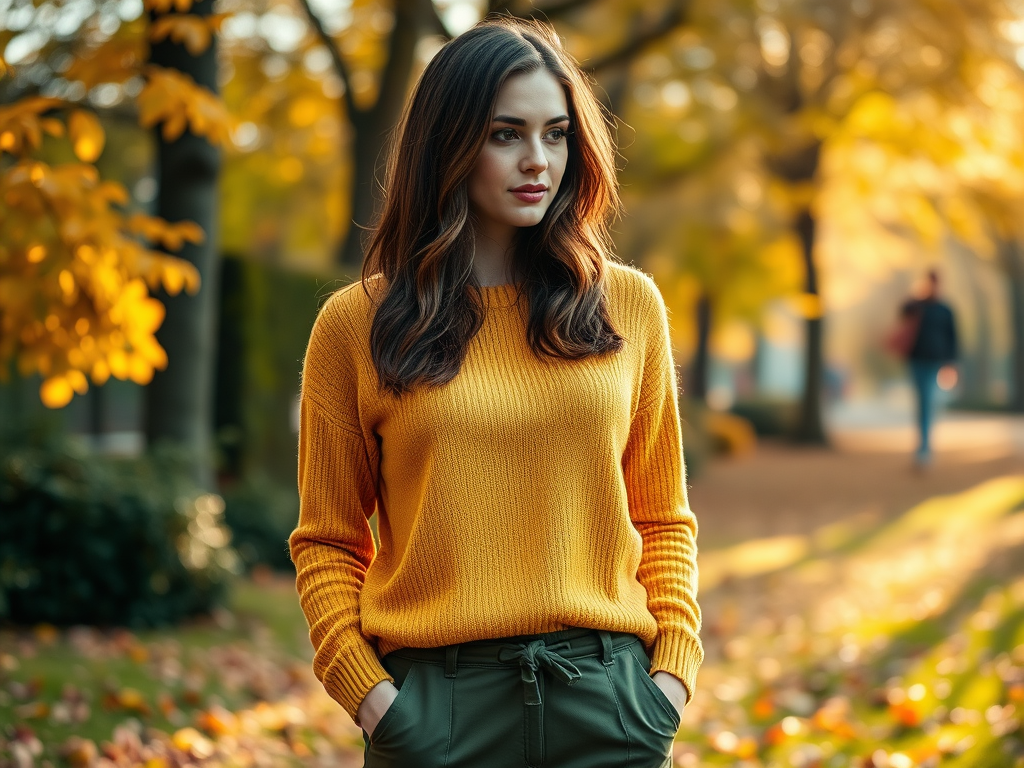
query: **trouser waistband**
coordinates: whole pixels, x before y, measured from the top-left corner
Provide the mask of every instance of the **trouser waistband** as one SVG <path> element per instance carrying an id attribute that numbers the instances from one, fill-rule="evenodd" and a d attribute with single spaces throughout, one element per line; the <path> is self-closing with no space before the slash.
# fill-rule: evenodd
<path id="1" fill-rule="evenodd" d="M 533 646 L 539 649 L 541 645 L 556 653 L 567 659 L 596 655 L 601 655 L 605 665 L 611 664 L 611 651 L 638 641 L 638 637 L 631 633 L 585 628 L 572 628 L 553 632 L 521 635 L 495 639 L 474 640 L 452 645 L 429 648 L 403 647 L 392 652 L 394 656 L 446 666 L 446 677 L 456 677 L 458 664 L 472 664 L 476 666 L 507 667 L 511 659 L 509 655 L 521 646 Z"/>
<path id="2" fill-rule="evenodd" d="M 570 687 L 582 677 L 573 660 L 598 655 L 606 668 L 614 664 L 613 651 L 640 641 L 635 634 L 583 628 L 574 628 L 554 632 L 474 641 L 433 648 L 400 648 L 387 655 L 445 666 L 445 678 L 456 678 L 459 666 L 496 667 L 519 666 L 523 689 L 525 712 L 525 746 L 528 765 L 538 768 L 544 764 L 546 748 L 545 744 L 543 706 L 539 674 L 543 669 Z"/>

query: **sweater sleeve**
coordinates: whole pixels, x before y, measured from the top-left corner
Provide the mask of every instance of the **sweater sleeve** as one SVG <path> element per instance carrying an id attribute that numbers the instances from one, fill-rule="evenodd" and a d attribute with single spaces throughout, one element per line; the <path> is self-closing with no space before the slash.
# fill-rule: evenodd
<path id="1" fill-rule="evenodd" d="M 366 572 L 376 552 L 368 520 L 376 508 L 375 474 L 376 444 L 369 450 L 359 423 L 357 409 L 357 386 L 359 382 L 352 345 L 334 302 L 329 300 L 315 322 L 305 356 L 301 386 L 298 452 L 299 521 L 289 540 L 291 556 L 297 571 L 296 583 L 302 609 L 308 621 L 314 653 L 313 670 L 326 689 L 355 721 L 358 707 L 371 688 L 383 680 L 394 681 L 381 664 L 374 645 L 360 631 L 360 593 Z"/>
<path id="2" fill-rule="evenodd" d="M 643 553 L 637 576 L 648 592 L 648 607 L 659 625 L 653 648 L 651 673 L 663 669 L 682 680 L 691 699 L 695 688 L 695 679 L 704 654 L 700 638 L 701 611 L 697 601 L 698 577 L 696 537 L 699 525 L 688 504 L 675 371 L 670 342 L 667 310 L 660 293 L 651 279 L 644 276 L 644 299 L 641 305 L 646 329 L 646 338 L 638 408 L 633 418 L 623 462 L 631 518 L 643 540 Z"/>

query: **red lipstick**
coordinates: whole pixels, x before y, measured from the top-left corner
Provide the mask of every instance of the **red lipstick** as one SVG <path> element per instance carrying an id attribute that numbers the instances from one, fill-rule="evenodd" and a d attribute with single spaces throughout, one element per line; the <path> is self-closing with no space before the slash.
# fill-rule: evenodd
<path id="1" fill-rule="evenodd" d="M 547 189 L 546 185 L 538 184 L 525 184 L 511 190 L 512 194 L 522 201 L 529 203 L 536 203 L 542 200 Z"/>

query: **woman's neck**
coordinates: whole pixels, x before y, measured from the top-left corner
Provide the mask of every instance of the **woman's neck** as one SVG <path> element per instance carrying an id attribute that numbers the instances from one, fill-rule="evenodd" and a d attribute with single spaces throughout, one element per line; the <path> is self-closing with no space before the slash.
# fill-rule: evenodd
<path id="1" fill-rule="evenodd" d="M 478 228 L 476 232 L 473 265 L 474 275 L 481 286 L 502 285 L 513 282 L 512 266 L 516 231 L 514 227 L 502 228 L 493 227 L 486 229 Z"/>

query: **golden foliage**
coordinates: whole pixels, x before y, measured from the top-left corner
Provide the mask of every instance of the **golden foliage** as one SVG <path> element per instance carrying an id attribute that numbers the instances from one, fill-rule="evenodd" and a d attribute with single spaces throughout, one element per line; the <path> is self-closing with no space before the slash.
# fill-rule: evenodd
<path id="1" fill-rule="evenodd" d="M 97 117 L 92 113 L 78 108 L 72 112 L 68 120 L 68 130 L 75 154 L 82 162 L 90 163 L 96 161 L 102 152 L 105 141 L 105 133 Z"/>
<path id="2" fill-rule="evenodd" d="M 80 82 L 88 89 L 102 83 L 123 83 L 139 74 L 139 69 L 145 57 L 145 42 L 141 35 L 118 34 L 97 47 L 84 49 L 73 59 L 62 75 L 67 80 Z"/>
<path id="3" fill-rule="evenodd" d="M 0 152 L 14 159 L 0 166 L 0 376 L 13 365 L 20 375 L 40 374 L 44 380 L 39 393 L 46 406 L 60 408 L 92 383 L 102 384 L 111 376 L 146 384 L 156 369 L 167 366 L 167 356 L 155 337 L 166 310 L 149 292 L 161 288 L 173 295 L 183 290 L 195 294 L 200 288 L 200 275 L 192 263 L 147 246 L 147 241 L 169 252 L 203 240 L 204 232 L 193 221 L 175 222 L 124 210 L 131 198 L 122 184 L 102 179 L 94 164 L 104 150 L 107 135 L 95 113 L 57 99 L 30 96 L 0 107 Z M 120 25 L 113 34 L 90 38 L 85 29 L 60 73 L 65 80 L 90 88 L 103 83 L 124 84 L 143 75 L 147 79 L 137 100 L 140 125 L 146 129 L 161 123 L 164 139 L 175 140 L 186 128 L 218 145 L 225 142 L 233 125 L 221 100 L 176 70 L 143 66 L 148 48 L 146 15 Z M 194 55 L 208 48 L 226 14 L 201 17 L 181 16 L 190 10 L 193 0 L 146 0 L 145 9 L 163 15 L 148 28 L 151 39 L 179 42 Z M 65 137 L 79 162 L 52 165 L 34 158 L 47 137 Z M 0 58 L 0 77 L 11 71 Z"/>
<path id="4" fill-rule="evenodd" d="M 147 82 L 138 97 L 139 121 L 143 127 L 151 127 L 162 122 L 161 134 L 165 140 L 171 141 L 179 137 L 187 126 L 194 134 L 204 136 L 215 144 L 223 145 L 229 141 L 233 122 L 223 103 L 215 94 L 199 85 L 190 77 L 178 71 L 149 64 L 145 69 Z"/>
<path id="5" fill-rule="evenodd" d="M 45 112 L 62 105 L 61 99 L 33 96 L 21 100 L 9 106 L 0 108 L 0 153 L 17 154 L 40 148 L 44 133 L 53 136 L 62 136 L 64 126 L 58 119 L 42 117 Z"/>
<path id="6" fill-rule="evenodd" d="M 160 14 L 170 13 L 172 9 L 180 13 L 187 13 L 190 9 L 192 5 L 192 0 L 144 0 L 144 8 L 148 11 L 153 11 Z"/>
<path id="7" fill-rule="evenodd" d="M 156 42 L 169 37 L 173 41 L 183 45 L 194 57 L 207 49 L 212 41 L 214 32 L 218 31 L 227 14 L 217 14 L 203 17 L 190 14 L 179 13 L 160 16 L 152 24 L 150 30 L 150 40 Z"/>
<path id="8" fill-rule="evenodd" d="M 78 163 L 53 166 L 24 157 L 0 174 L 0 364 L 13 360 L 20 375 L 40 374 L 45 379 L 39 394 L 48 407 L 61 407 L 88 388 L 87 378 L 100 385 L 111 376 L 146 384 L 156 369 L 166 366 L 166 355 L 154 336 L 164 317 L 163 305 L 147 293 L 161 285 L 173 294 L 185 288 L 193 293 L 199 288 L 199 274 L 191 263 L 147 248 L 132 235 L 139 232 L 168 246 L 202 238 L 193 223 L 170 224 L 147 216 L 144 221 L 125 217 L 115 206 L 127 202 L 127 193 L 119 183 L 101 180 L 92 164 Z"/>
<path id="9" fill-rule="evenodd" d="M 129 230 L 142 235 L 151 241 L 160 241 L 168 250 L 179 250 L 186 241 L 196 244 L 201 243 L 204 239 L 204 234 L 201 228 L 193 222 L 185 221 L 174 223 L 169 223 L 158 217 L 149 216 L 139 213 L 134 213 L 129 219 L 127 223 Z"/>

